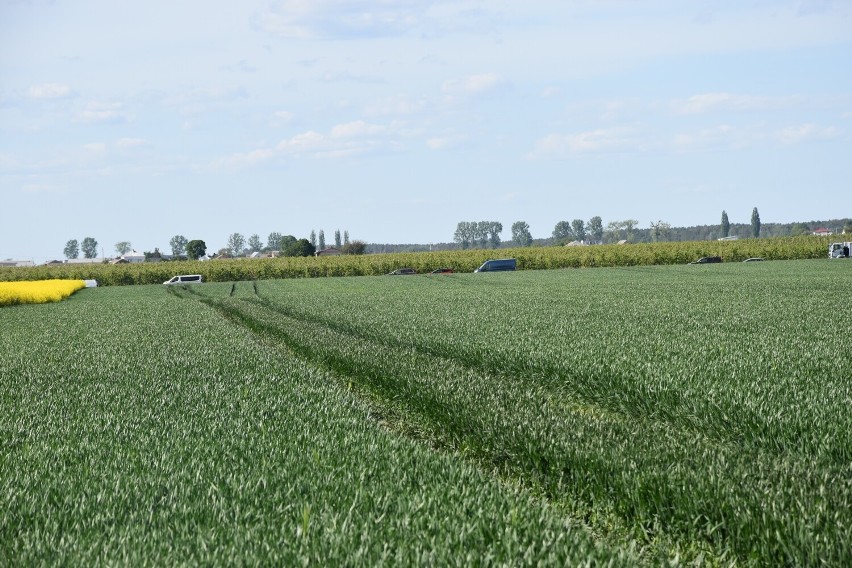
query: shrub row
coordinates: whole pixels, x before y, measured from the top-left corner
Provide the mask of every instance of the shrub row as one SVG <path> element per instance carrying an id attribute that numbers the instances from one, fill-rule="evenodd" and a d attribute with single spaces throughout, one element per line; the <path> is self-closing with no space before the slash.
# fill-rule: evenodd
<path id="1" fill-rule="evenodd" d="M 29 268 L 0 268 L 0 281 L 51 279 L 96 279 L 102 285 L 159 284 L 177 274 L 201 274 L 207 282 L 374 275 L 381 275 L 402 267 L 410 267 L 425 273 L 440 267 L 448 267 L 460 272 L 471 272 L 488 258 L 513 257 L 518 259 L 518 268 L 524 270 L 683 264 L 704 256 L 720 256 L 726 262 L 738 262 L 751 257 L 762 257 L 768 260 L 785 260 L 823 258 L 827 255 L 828 239 L 808 236 L 732 241 L 702 241 L 620 245 L 602 245 L 583 247 L 540 247 L 491 250 L 467 250 L 330 257 L 291 257 L 272 259 L 239 259 L 111 265 L 47 265 Z"/>

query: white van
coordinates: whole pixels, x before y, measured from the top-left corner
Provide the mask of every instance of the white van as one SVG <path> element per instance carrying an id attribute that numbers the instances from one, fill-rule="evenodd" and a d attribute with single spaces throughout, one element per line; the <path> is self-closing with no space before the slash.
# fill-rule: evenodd
<path id="1" fill-rule="evenodd" d="M 202 275 L 178 275 L 163 283 L 165 285 L 185 284 L 200 283 L 202 282 Z"/>

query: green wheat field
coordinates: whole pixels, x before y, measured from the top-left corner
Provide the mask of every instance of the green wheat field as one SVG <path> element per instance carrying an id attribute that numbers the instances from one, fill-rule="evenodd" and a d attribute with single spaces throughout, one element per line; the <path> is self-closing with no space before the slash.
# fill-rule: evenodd
<path id="1" fill-rule="evenodd" d="M 822 260 L 521 271 L 516 273 L 357 277 L 220 282 L 182 287 L 142 285 L 84 289 L 61 303 L 4 307 L 0 317 L 0 565 L 401 565 L 460 566 L 572 565 L 845 566 L 852 561 L 852 262 Z"/>

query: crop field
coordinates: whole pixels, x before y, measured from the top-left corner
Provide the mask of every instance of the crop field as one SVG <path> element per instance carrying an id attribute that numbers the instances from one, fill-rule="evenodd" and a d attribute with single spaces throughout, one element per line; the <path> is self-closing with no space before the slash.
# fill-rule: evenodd
<path id="1" fill-rule="evenodd" d="M 808 260 L 499 273 L 226 282 L 181 287 L 129 286 L 82 290 L 61 303 L 0 308 L 0 564 L 109 564 L 160 565 L 166 563 L 504 565 L 736 565 L 845 566 L 852 562 L 852 392 L 851 312 L 842 302 L 852 283 L 852 262 Z"/>
<path id="2" fill-rule="evenodd" d="M 724 262 L 738 262 L 751 257 L 762 257 L 771 260 L 819 259 L 827 257 L 829 238 L 813 236 L 766 238 L 722 242 L 716 241 L 668 242 L 622 245 L 566 246 L 457 250 L 430 252 L 304 257 L 218 259 L 214 261 L 149 262 L 134 264 L 55 264 L 32 267 L 0 267 L 0 281 L 51 279 L 95 279 L 102 285 L 160 284 L 177 274 L 201 274 L 206 282 L 210 282 L 351 276 L 383 275 L 399 268 L 410 267 L 421 273 L 448 266 L 458 272 L 471 272 L 489 258 L 516 257 L 519 270 L 639 266 L 685 264 L 704 256 L 720 256 Z"/>
<path id="3" fill-rule="evenodd" d="M 81 280 L 41 280 L 39 281 L 9 282 L 0 282 L 0 307 L 17 304 L 54 302 L 62 300 L 77 291 L 85 287 L 85 282 Z"/>

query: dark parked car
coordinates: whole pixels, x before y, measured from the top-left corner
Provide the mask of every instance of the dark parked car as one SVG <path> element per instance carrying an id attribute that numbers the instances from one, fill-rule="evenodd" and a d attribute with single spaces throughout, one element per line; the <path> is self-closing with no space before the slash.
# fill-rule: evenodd
<path id="1" fill-rule="evenodd" d="M 717 256 L 711 256 L 707 257 L 703 257 L 693 262 L 688 264 L 700 264 L 717 263 L 721 263 L 722 261 L 721 257 Z"/>
<path id="2" fill-rule="evenodd" d="M 429 274 L 453 274 L 454 270 L 450 268 L 439 268 L 434 270 Z"/>
<path id="3" fill-rule="evenodd" d="M 399 268 L 387 274 L 390 275 L 412 275 L 417 274 L 416 270 L 412 268 Z"/>
<path id="4" fill-rule="evenodd" d="M 479 273 L 483 272 L 504 271 L 512 271 L 516 270 L 516 259 L 512 258 L 507 259 L 491 259 L 487 260 L 478 268 L 473 272 Z"/>

